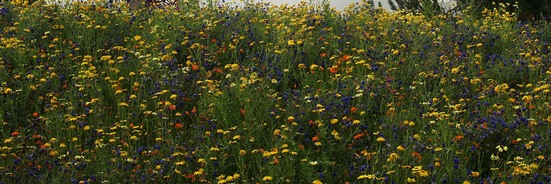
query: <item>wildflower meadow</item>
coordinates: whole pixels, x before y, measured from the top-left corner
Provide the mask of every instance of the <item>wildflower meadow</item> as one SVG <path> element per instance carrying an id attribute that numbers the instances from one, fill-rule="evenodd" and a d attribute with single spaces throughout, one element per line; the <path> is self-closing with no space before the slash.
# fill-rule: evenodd
<path id="1" fill-rule="evenodd" d="M 0 4 L 0 182 L 7 183 L 380 183 L 551 183 L 551 24 L 543 22 L 524 22 L 517 19 L 515 12 L 506 12 L 512 4 L 495 4 L 495 8 L 475 14 L 471 8 L 440 14 L 428 14 L 400 11 L 392 12 L 361 3 L 339 11 L 322 4 L 276 5 L 246 1 L 244 5 L 211 3 L 200 6 L 197 1 L 187 0 L 163 7 L 131 6 L 124 2 L 78 2 L 62 4 L 11 0 Z"/>

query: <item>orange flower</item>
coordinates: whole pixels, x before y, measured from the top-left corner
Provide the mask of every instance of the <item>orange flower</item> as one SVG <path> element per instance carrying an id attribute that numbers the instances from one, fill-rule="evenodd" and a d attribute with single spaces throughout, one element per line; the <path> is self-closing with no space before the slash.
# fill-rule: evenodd
<path id="1" fill-rule="evenodd" d="M 453 140 L 455 142 L 457 142 L 463 139 L 465 137 L 462 135 L 458 135 L 454 137 Z"/>
<path id="2" fill-rule="evenodd" d="M 40 116 L 38 112 L 33 112 L 32 116 L 35 118 L 38 118 Z"/>
<path id="3" fill-rule="evenodd" d="M 480 125 L 477 127 L 480 129 L 488 129 L 487 123 L 484 123 Z"/>
<path id="4" fill-rule="evenodd" d="M 417 158 L 418 160 L 422 160 L 422 158 L 421 154 L 415 151 L 411 153 L 411 156 Z"/>
<path id="5" fill-rule="evenodd" d="M 338 71 L 338 67 L 334 66 L 330 68 L 330 72 L 333 74 L 337 73 Z"/>
<path id="6" fill-rule="evenodd" d="M 195 64 L 192 65 L 192 70 L 194 71 L 199 70 L 199 65 Z"/>
<path id="7" fill-rule="evenodd" d="M 459 51 L 455 51 L 455 53 L 454 54 L 459 57 L 459 55 L 460 57 L 463 53 Z"/>
<path id="8" fill-rule="evenodd" d="M 279 160 L 277 157 L 273 159 L 275 160 L 273 161 L 274 165 L 278 165 L 280 161 Z"/>
<path id="9" fill-rule="evenodd" d="M 475 148 L 479 148 L 480 147 L 480 143 L 474 142 L 472 142 L 472 144 Z"/>
<path id="10" fill-rule="evenodd" d="M 351 57 L 353 56 L 348 55 L 344 55 L 343 57 L 342 55 L 342 60 L 347 61 L 353 58 Z"/>
<path id="11" fill-rule="evenodd" d="M 354 141 L 355 140 L 359 139 L 365 135 L 363 133 L 359 133 L 359 134 L 354 135 L 353 139 L 354 137 Z"/>
<path id="12" fill-rule="evenodd" d="M 350 109 L 351 113 L 355 113 L 357 110 L 357 108 L 355 107 L 351 107 Z"/>
<path id="13" fill-rule="evenodd" d="M 320 139 L 319 138 L 318 136 L 314 136 L 313 138 L 312 136 L 312 142 L 316 142 Z"/>
<path id="14" fill-rule="evenodd" d="M 185 175 L 184 177 L 188 179 L 192 179 L 193 182 L 195 179 L 195 175 L 190 173 L 190 174 Z"/>
<path id="15" fill-rule="evenodd" d="M 11 133 L 11 136 L 18 136 L 19 134 L 19 132 L 17 131 L 15 131 Z"/>
<path id="16" fill-rule="evenodd" d="M 175 124 L 175 128 L 178 129 L 184 128 L 183 127 L 183 123 L 179 122 Z"/>
<path id="17" fill-rule="evenodd" d="M 216 73 L 220 73 L 218 74 L 223 73 L 222 69 L 218 68 L 217 68 L 216 67 L 212 70 Z"/>

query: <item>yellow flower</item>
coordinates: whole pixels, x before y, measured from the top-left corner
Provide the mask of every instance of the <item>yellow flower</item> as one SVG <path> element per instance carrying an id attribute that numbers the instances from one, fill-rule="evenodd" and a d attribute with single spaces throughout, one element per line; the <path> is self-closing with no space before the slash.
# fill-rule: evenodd
<path id="1" fill-rule="evenodd" d="M 270 176 L 264 176 L 262 180 L 265 181 L 272 181 L 273 178 Z"/>
<path id="2" fill-rule="evenodd" d="M 357 178 L 358 180 L 365 179 L 374 179 L 375 177 L 375 175 L 369 174 L 371 175 L 367 175 L 363 174 L 365 175 L 361 175 Z"/>
<path id="3" fill-rule="evenodd" d="M 497 93 L 505 92 L 508 88 L 509 90 L 509 86 L 506 84 L 502 84 L 500 85 L 496 85 L 498 86 L 494 87 L 494 91 Z"/>
<path id="4" fill-rule="evenodd" d="M 56 151 L 53 150 L 49 152 L 49 156 L 54 157 L 58 155 L 59 153 L 60 152 Z"/>
<path id="5" fill-rule="evenodd" d="M 397 55 L 401 52 L 398 50 L 393 50 L 392 54 L 395 55 Z"/>
<path id="6" fill-rule="evenodd" d="M 381 137 L 379 137 L 375 140 L 378 142 L 384 142 L 385 140 L 385 138 Z"/>
<path id="7" fill-rule="evenodd" d="M 396 153 L 392 153 L 388 156 L 390 157 L 386 160 L 390 162 L 391 162 L 396 160 L 400 158 L 400 156 Z"/>
<path id="8" fill-rule="evenodd" d="M 415 174 L 421 177 L 425 177 L 429 176 L 429 175 L 428 171 L 424 170 L 420 170 L 413 173 L 415 173 Z"/>
<path id="9" fill-rule="evenodd" d="M 316 180 L 311 183 L 313 184 L 322 184 L 324 183 L 319 180 Z"/>
<path id="10" fill-rule="evenodd" d="M 505 152 L 509 149 L 508 148 L 507 146 L 506 146 L 499 145 L 495 147 L 497 148 L 499 152 Z"/>
<path id="11" fill-rule="evenodd" d="M 338 122 L 339 120 L 335 118 L 333 119 L 331 119 L 330 123 L 333 124 L 339 123 Z"/>
<path id="12" fill-rule="evenodd" d="M 202 164 L 206 163 L 206 162 L 204 158 L 201 158 L 197 160 L 197 163 L 202 163 Z"/>
<path id="13" fill-rule="evenodd" d="M 236 173 L 233 175 L 233 179 L 234 177 L 235 179 L 240 178 L 240 174 Z"/>
<path id="14" fill-rule="evenodd" d="M 6 88 L 5 90 L 4 88 L 4 94 L 8 94 L 13 92 L 14 91 L 10 88 Z"/>
<path id="15" fill-rule="evenodd" d="M 522 97 L 522 101 L 523 101 L 527 103 L 531 102 L 533 98 L 531 97 L 533 96 L 527 95 L 526 95 Z"/>
<path id="16" fill-rule="evenodd" d="M 479 78 L 473 78 L 475 79 L 470 79 L 470 83 L 473 84 L 477 84 L 481 82 L 481 79 Z"/>
<path id="17" fill-rule="evenodd" d="M 406 150 L 405 149 L 404 147 L 400 145 L 400 146 L 397 147 L 397 150 L 402 151 Z"/>
<path id="18" fill-rule="evenodd" d="M 102 61 L 106 61 L 111 60 L 112 56 L 108 55 L 103 55 L 105 56 L 101 56 L 100 60 Z"/>
<path id="19" fill-rule="evenodd" d="M 204 174 L 204 170 L 205 169 L 201 168 L 199 170 L 194 172 L 194 175 L 203 175 Z"/>
<path id="20" fill-rule="evenodd" d="M 290 123 L 295 121 L 295 117 L 294 116 L 289 116 L 287 119 L 289 123 L 290 121 Z"/>
<path id="21" fill-rule="evenodd" d="M 496 160 L 500 160 L 499 156 L 493 154 L 490 156 L 491 160 L 496 161 Z"/>
<path id="22" fill-rule="evenodd" d="M 320 67 L 318 66 L 320 65 L 312 64 L 309 68 L 311 69 L 309 70 L 314 70 Z"/>
<path id="23" fill-rule="evenodd" d="M 273 135 L 277 136 L 280 135 L 280 129 L 276 129 L 273 131 Z"/>
<path id="24" fill-rule="evenodd" d="M 288 45 L 290 46 L 294 46 L 295 45 L 295 41 L 293 40 L 288 40 Z"/>

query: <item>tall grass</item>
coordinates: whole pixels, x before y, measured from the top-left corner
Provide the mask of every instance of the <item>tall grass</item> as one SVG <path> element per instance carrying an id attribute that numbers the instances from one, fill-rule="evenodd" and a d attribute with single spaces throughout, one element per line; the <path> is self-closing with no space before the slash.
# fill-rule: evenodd
<path id="1" fill-rule="evenodd" d="M 460 15 L 451 13 L 428 15 L 405 12 L 390 13 L 363 3 L 340 12 L 329 8 L 325 4 L 303 3 L 293 6 L 276 6 L 246 1 L 244 8 L 228 5 L 199 6 L 196 1 L 183 1 L 176 7 L 130 9 L 125 3 L 112 5 L 75 3 L 63 7 L 38 1 L 30 5 L 20 1 L 10 1 L 1 5 L 0 34 L 0 139 L 0 181 L 7 183 L 19 182 L 92 183 L 147 182 L 290 183 L 547 183 L 551 181 L 549 168 L 551 121 L 549 100 L 550 82 L 550 45 L 549 25 L 545 23 L 521 24 L 502 4 L 474 18 L 467 7 Z"/>

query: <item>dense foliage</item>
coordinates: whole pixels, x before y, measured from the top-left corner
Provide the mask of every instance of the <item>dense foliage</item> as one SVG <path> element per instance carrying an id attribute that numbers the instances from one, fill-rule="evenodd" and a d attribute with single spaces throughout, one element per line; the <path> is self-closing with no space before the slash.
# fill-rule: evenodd
<path id="1" fill-rule="evenodd" d="M 551 121 L 551 25 L 543 23 L 522 24 L 503 4 L 484 10 L 478 18 L 469 13 L 475 8 L 466 8 L 460 13 L 426 15 L 421 13 L 389 12 L 362 3 L 339 12 L 322 5 L 302 3 L 295 6 L 277 6 L 247 2 L 245 8 L 230 4 L 199 6 L 197 1 L 182 1 L 174 7 L 130 9 L 126 3 L 79 3 L 60 5 L 15 0 L 0 5 L 0 181 L 7 183 L 132 183 L 136 182 L 185 183 L 197 182 L 212 183 L 432 183 L 551 183 Z"/>
<path id="2" fill-rule="evenodd" d="M 518 14 L 518 18 L 523 21 L 529 21 L 544 20 L 548 21 L 551 20 L 551 1 L 533 0 L 458 0 L 454 0 L 457 6 L 451 11 L 459 11 L 467 7 L 472 8 L 469 13 L 475 15 L 479 15 L 485 9 L 493 9 L 498 4 L 502 4 L 507 5 L 507 11 Z M 392 10 L 401 10 L 423 12 L 426 14 L 438 14 L 446 10 L 442 5 L 441 0 L 388 0 Z M 513 5 L 515 6 L 508 6 Z"/>

